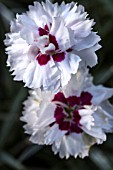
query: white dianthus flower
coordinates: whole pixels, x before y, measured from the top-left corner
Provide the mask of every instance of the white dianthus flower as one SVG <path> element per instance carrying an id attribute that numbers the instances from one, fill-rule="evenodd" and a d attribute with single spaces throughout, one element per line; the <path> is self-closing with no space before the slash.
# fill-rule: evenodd
<path id="1" fill-rule="evenodd" d="M 80 63 L 86 67 L 87 65 L 91 67 L 97 63 L 97 57 L 95 53 L 101 46 L 97 43 L 100 41 L 100 37 L 96 33 L 92 31 L 92 27 L 94 24 L 94 22 L 88 18 L 83 6 L 78 6 L 73 2 L 66 5 L 63 1 L 60 6 L 58 3 L 53 4 L 48 0 L 44 3 L 34 2 L 34 6 L 29 6 L 29 11 L 20 15 L 17 14 L 15 20 L 11 22 L 11 26 L 10 33 L 6 34 L 5 45 L 7 46 L 6 51 L 8 55 L 7 65 L 10 66 L 10 71 L 13 71 L 14 79 L 15 80 L 19 81 L 23 80 L 26 86 L 33 89 L 37 88 L 41 88 L 43 90 L 50 90 L 56 93 L 60 90 L 60 88 L 65 86 L 71 78 L 71 75 L 76 73 L 79 67 Z"/>
<path id="2" fill-rule="evenodd" d="M 61 158 L 73 156 L 76 158 L 78 156 L 83 158 L 86 156 L 88 156 L 90 147 L 96 143 L 99 144 L 103 143 L 106 139 L 106 133 L 113 132 L 113 113 L 112 115 L 113 106 L 109 103 L 107 99 L 113 95 L 113 89 L 104 87 L 100 85 L 98 86 L 93 85 L 92 80 L 89 76 L 85 77 L 87 72 L 78 71 L 76 75 L 72 77 L 68 85 L 60 92 L 54 94 L 49 91 L 41 92 L 41 90 L 39 89 L 30 92 L 30 97 L 24 103 L 25 107 L 24 108 L 23 115 L 21 118 L 21 120 L 27 123 L 24 126 L 26 133 L 31 134 L 30 141 L 36 144 L 41 144 L 52 145 L 52 149 L 55 154 L 59 153 L 59 155 Z"/>

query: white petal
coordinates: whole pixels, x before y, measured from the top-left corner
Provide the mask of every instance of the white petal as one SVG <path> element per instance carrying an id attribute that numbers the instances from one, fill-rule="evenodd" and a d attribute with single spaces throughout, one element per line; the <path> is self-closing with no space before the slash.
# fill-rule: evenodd
<path id="1" fill-rule="evenodd" d="M 106 132 L 113 132 L 113 114 L 109 114 L 110 110 L 108 110 L 108 113 L 105 108 L 107 107 L 105 105 L 105 107 L 98 107 L 97 111 L 95 112 L 94 117 L 96 123 L 96 127 L 97 126 L 101 128 Z M 108 106 L 109 108 L 109 104 L 105 104 L 108 105 L 107 108 Z M 102 105 L 104 106 L 104 102 Z"/>
<path id="2" fill-rule="evenodd" d="M 102 109 L 106 111 L 107 112 L 107 116 L 110 118 L 112 118 L 113 116 L 113 105 L 107 100 L 106 100 L 102 102 L 101 105 Z"/>
<path id="3" fill-rule="evenodd" d="M 68 85 L 67 84 L 71 77 L 71 74 L 75 74 L 77 72 L 79 65 L 79 63 L 81 60 L 79 57 L 73 54 L 66 53 L 65 55 L 65 59 L 62 61 L 57 63 L 59 70 L 60 68 L 61 74 L 61 82 L 62 86 Z"/>
<path id="4" fill-rule="evenodd" d="M 70 156 L 74 156 L 76 158 L 78 156 L 82 157 L 83 159 L 86 156 L 88 156 L 89 149 L 90 147 L 94 142 L 93 143 L 91 139 L 90 138 L 90 136 L 88 139 L 86 135 L 86 138 L 84 134 L 77 134 L 73 133 L 72 135 L 68 135 L 63 137 L 60 141 L 54 143 L 52 147 L 52 151 L 53 150 L 55 154 L 58 153 L 59 153 L 60 158 L 62 158 L 66 157 L 67 160 L 69 157 Z"/>
<path id="5" fill-rule="evenodd" d="M 73 32 L 70 28 L 69 30 L 67 27 L 66 28 L 62 20 L 58 17 L 57 18 L 53 18 L 52 26 L 50 32 L 52 35 L 56 35 L 55 36 L 59 46 L 60 50 L 64 51 L 68 49 L 74 45 L 74 41 Z"/>
<path id="6" fill-rule="evenodd" d="M 92 102 L 94 105 L 98 105 L 102 102 L 111 97 L 112 97 L 113 93 L 113 89 L 112 88 L 108 88 L 104 87 L 101 85 L 96 86 L 92 85 L 91 87 L 88 87 L 87 91 L 93 95 Z"/>
<path id="7" fill-rule="evenodd" d="M 74 47 L 73 48 L 78 51 L 90 48 L 91 47 L 98 43 L 101 39 L 100 38 L 95 32 L 92 32 L 92 33 L 88 35 L 88 36 L 83 39 L 82 37 L 80 40 L 80 37 L 77 41 L 76 39 L 76 43 Z"/>
<path id="8" fill-rule="evenodd" d="M 56 105 L 52 104 L 52 103 L 48 105 L 47 102 L 45 105 L 45 101 L 43 102 L 42 100 L 41 106 L 43 103 L 43 106 L 44 107 L 40 106 L 41 111 L 40 116 L 37 122 L 36 127 L 39 128 L 43 128 L 44 126 L 48 126 L 52 123 L 55 122 L 54 114 L 56 107 Z"/>
<path id="9" fill-rule="evenodd" d="M 58 16 L 59 12 L 59 8 L 58 3 L 53 4 L 48 0 L 46 0 L 46 3 L 44 3 L 42 2 L 44 10 L 47 11 L 50 17 L 54 17 Z"/>
<path id="10" fill-rule="evenodd" d="M 45 138 L 45 144 L 48 145 L 49 143 L 49 145 L 53 143 L 55 140 L 60 140 L 58 139 L 63 138 L 61 137 L 65 135 L 64 134 L 68 131 L 60 131 L 58 125 L 59 124 L 56 124 L 54 125 L 46 132 L 44 136 Z"/>
<path id="11" fill-rule="evenodd" d="M 26 14 L 20 15 L 17 14 L 16 16 L 20 24 L 21 24 L 27 28 L 31 30 L 33 30 L 37 29 L 37 25 L 36 24 L 33 20 L 34 19 L 29 18 Z"/>
<path id="12" fill-rule="evenodd" d="M 80 109 L 79 112 L 80 117 L 81 115 L 80 123 L 82 126 L 83 127 L 87 128 L 89 131 L 92 127 L 93 125 L 94 127 L 94 119 L 92 115 L 94 111 L 93 112 L 93 108 L 92 110 L 90 109 Z"/>
<path id="13" fill-rule="evenodd" d="M 97 54 L 96 56 L 95 51 L 101 48 L 101 46 L 100 45 L 96 45 L 90 48 L 79 51 L 75 51 L 75 54 L 79 56 L 86 65 L 87 67 L 87 65 L 91 67 L 95 66 L 97 63 L 98 59 L 97 58 Z"/>
<path id="14" fill-rule="evenodd" d="M 74 33 L 75 39 L 77 37 L 82 38 L 87 36 L 91 33 L 92 27 L 94 23 L 93 24 L 93 20 L 90 20 L 86 19 L 88 20 L 77 22 L 79 23 L 75 23 L 71 28 L 73 31 L 74 29 Z"/>
<path id="15" fill-rule="evenodd" d="M 55 67 L 54 62 L 50 61 L 45 65 L 44 66 L 40 66 L 37 61 L 33 62 L 30 63 L 27 68 L 24 74 L 24 76 L 23 81 L 25 82 L 25 86 L 27 86 L 31 88 L 37 88 L 42 87 L 43 90 L 51 89 L 49 90 L 54 91 L 57 92 L 60 87 L 60 78 L 59 71 L 57 67 Z"/>
<path id="16" fill-rule="evenodd" d="M 41 130 L 38 131 L 38 129 L 36 132 L 32 133 L 32 135 L 29 140 L 33 143 L 41 145 L 44 144 L 44 137 L 45 129 Z"/>
<path id="17" fill-rule="evenodd" d="M 72 75 L 71 79 L 68 83 L 63 89 L 63 91 L 66 97 L 73 96 L 74 93 L 76 96 L 80 96 L 80 95 L 82 91 L 84 86 L 84 82 L 86 77 L 88 73 L 88 69 L 83 67 L 79 69 L 78 69 L 77 73 L 74 75 Z M 76 83 L 76 87 L 75 85 Z"/>
<path id="18" fill-rule="evenodd" d="M 98 126 L 96 127 L 97 126 L 92 126 L 92 128 L 90 130 L 84 127 L 81 127 L 84 132 L 91 136 L 95 138 L 100 139 L 103 141 L 106 141 L 106 135 L 103 130 L 99 127 Z"/>

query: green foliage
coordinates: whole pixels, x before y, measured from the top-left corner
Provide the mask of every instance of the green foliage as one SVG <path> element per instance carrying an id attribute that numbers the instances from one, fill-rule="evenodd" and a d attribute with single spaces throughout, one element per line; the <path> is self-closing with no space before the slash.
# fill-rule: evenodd
<path id="1" fill-rule="evenodd" d="M 33 145 L 28 141 L 28 136 L 24 134 L 23 125 L 19 120 L 22 110 L 22 103 L 27 95 L 27 89 L 24 88 L 22 83 L 16 82 L 13 81 L 11 76 L 6 67 L 6 61 L 7 57 L 5 54 L 5 48 L 3 42 L 5 33 L 9 31 L 9 24 L 11 20 L 12 20 L 16 13 L 20 13 L 26 10 L 28 5 L 34 2 L 31 0 L 17 0 L 19 1 L 11 0 L 0 0 L 0 62 L 0 170 L 44 170 L 48 169 L 53 170 L 60 170 L 66 169 L 73 170 L 96 170 L 112 170 L 113 164 L 113 134 L 108 135 L 108 139 L 107 142 L 100 146 L 95 146 L 91 149 L 89 158 L 85 158 L 84 160 L 71 158 L 68 160 L 61 160 L 58 156 L 54 156 L 49 147 Z M 96 32 L 97 30 L 102 39 L 101 44 L 103 48 L 98 52 L 99 60 L 99 65 L 92 69 L 92 73 L 94 76 L 94 80 L 96 84 L 101 83 L 109 87 L 113 87 L 113 0 L 78 0 L 78 4 L 83 4 L 90 15 L 90 17 L 95 19 L 96 23 L 95 30 Z M 70 0 L 65 1 L 70 3 Z"/>

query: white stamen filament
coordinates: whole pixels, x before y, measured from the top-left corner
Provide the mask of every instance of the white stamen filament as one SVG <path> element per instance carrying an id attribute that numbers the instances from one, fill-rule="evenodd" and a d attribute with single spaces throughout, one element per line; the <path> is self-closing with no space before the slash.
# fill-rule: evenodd
<path id="1" fill-rule="evenodd" d="M 63 106 L 63 107 L 68 109 L 68 106 L 65 104 L 59 101 L 53 101 L 53 103 L 59 105 Z"/>

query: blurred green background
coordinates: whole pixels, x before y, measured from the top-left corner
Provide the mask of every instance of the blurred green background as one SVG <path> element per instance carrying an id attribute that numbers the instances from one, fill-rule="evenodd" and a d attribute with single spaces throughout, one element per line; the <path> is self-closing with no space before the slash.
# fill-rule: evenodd
<path id="1" fill-rule="evenodd" d="M 89 158 L 82 159 L 76 158 L 78 159 L 71 158 L 67 160 L 63 159 L 63 160 L 53 154 L 50 147 L 46 146 L 42 147 L 42 146 L 33 145 L 29 142 L 28 137 L 24 132 L 23 127 L 22 129 L 23 123 L 19 120 L 22 110 L 22 103 L 25 99 L 28 92 L 26 88 L 24 88 L 22 82 L 14 82 L 12 77 L 9 72 L 6 66 L 6 61 L 7 57 L 5 54 L 5 48 L 3 42 L 5 38 L 5 33 L 9 31 L 9 25 L 10 21 L 14 18 L 16 13 L 21 13 L 27 10 L 27 6 L 30 4 L 34 4 L 32 0 L 0 0 L 0 170 L 55 170 L 65 170 L 63 169 L 72 170 L 109 170 L 113 170 L 113 134 L 108 134 L 108 140 L 103 144 L 98 146 L 96 145 L 91 148 Z M 96 22 L 94 29 L 101 36 L 102 40 L 100 43 L 103 48 L 97 52 L 99 60 L 99 64 L 90 71 L 94 76 L 94 81 L 96 84 L 101 83 L 109 87 L 113 87 L 113 0 L 78 0 L 78 3 L 84 5 L 86 9 L 90 15 L 90 18 L 94 18 Z M 70 2 L 69 0 L 65 2 Z"/>

